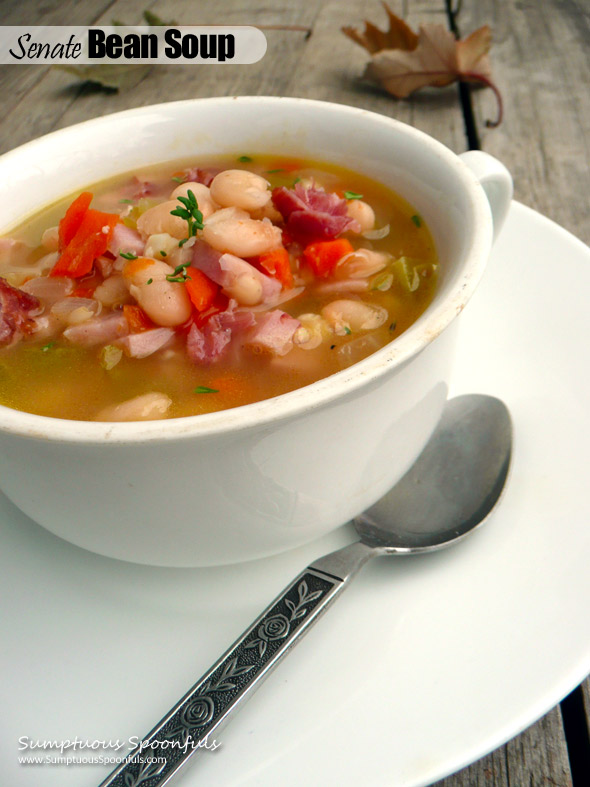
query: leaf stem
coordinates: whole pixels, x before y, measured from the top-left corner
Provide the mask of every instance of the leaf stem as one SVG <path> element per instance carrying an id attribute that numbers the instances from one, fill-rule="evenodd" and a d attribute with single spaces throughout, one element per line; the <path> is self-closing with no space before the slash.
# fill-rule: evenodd
<path id="1" fill-rule="evenodd" d="M 465 72 L 460 77 L 461 81 L 474 82 L 480 83 L 488 87 L 493 91 L 497 101 L 497 106 L 498 110 L 496 120 L 494 121 L 487 119 L 485 123 L 486 127 L 491 128 L 497 128 L 501 123 L 503 119 L 503 100 L 500 92 L 497 86 L 489 78 L 477 73 Z"/>

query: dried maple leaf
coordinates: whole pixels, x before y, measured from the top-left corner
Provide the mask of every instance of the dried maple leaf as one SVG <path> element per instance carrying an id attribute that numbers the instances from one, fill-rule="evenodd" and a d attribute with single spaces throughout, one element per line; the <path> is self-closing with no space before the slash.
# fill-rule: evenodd
<path id="1" fill-rule="evenodd" d="M 405 22 L 394 14 L 384 2 L 384 7 L 389 19 L 389 30 L 384 32 L 368 21 L 365 21 L 365 30 L 361 32 L 351 27 L 342 28 L 343 32 L 354 41 L 368 50 L 371 55 L 383 49 L 395 49 L 412 50 L 416 48 L 418 41 L 418 37 Z"/>
<path id="2" fill-rule="evenodd" d="M 389 18 L 389 30 L 384 32 L 366 20 L 364 32 L 348 27 L 342 29 L 347 36 L 370 52 L 371 59 L 367 66 L 364 76 L 380 84 L 390 93 L 398 98 L 405 98 L 415 91 L 426 86 L 443 87 L 457 80 L 483 84 L 493 90 L 498 102 L 498 117 L 493 123 L 488 121 L 488 125 L 498 126 L 502 118 L 502 98 L 491 77 L 491 68 L 487 54 L 491 45 L 491 29 L 486 24 L 462 40 L 457 40 L 454 35 L 441 24 L 426 24 L 420 27 L 417 35 L 383 3 Z"/>

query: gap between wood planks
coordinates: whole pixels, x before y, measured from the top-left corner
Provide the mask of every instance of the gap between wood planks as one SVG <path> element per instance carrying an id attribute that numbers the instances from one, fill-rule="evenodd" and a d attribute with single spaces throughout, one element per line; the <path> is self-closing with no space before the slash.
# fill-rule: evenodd
<path id="1" fill-rule="evenodd" d="M 582 687 L 578 686 L 560 703 L 560 707 L 572 779 L 573 787 L 587 787 L 590 781 L 590 732 L 585 711 Z M 467 143 L 470 150 L 481 150 L 481 145 L 474 114 L 470 85 L 459 81 L 458 88 L 460 102 L 464 120 Z M 462 0 L 445 0 L 445 7 L 450 29 L 457 38 L 461 37 L 458 19 L 460 13 Z"/>
<path id="2" fill-rule="evenodd" d="M 459 81 L 458 85 L 459 99 L 463 115 L 467 145 L 469 150 L 480 150 L 481 146 L 474 115 L 470 85 L 465 82 Z M 452 31 L 456 38 L 461 38 L 457 19 L 460 13 L 462 0 L 445 0 L 445 8 L 447 15 L 450 30 Z"/>
<path id="3" fill-rule="evenodd" d="M 572 778 L 573 787 L 586 787 L 590 780 L 590 735 L 586 718 L 582 689 L 580 685 L 564 699 L 560 704 Z"/>

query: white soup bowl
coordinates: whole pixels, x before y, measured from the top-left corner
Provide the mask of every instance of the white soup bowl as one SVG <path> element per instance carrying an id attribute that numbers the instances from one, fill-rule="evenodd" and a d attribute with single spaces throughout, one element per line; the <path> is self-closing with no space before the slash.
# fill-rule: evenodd
<path id="1" fill-rule="evenodd" d="M 59 130 L 0 157 L 0 193 L 3 233 L 47 205 L 94 182 L 160 162 L 236 153 L 293 155 L 341 164 L 383 183 L 407 199 L 424 218 L 433 235 L 440 260 L 439 286 L 433 301 L 422 316 L 397 339 L 358 364 L 304 388 L 254 404 L 205 415 L 158 421 L 122 423 L 79 422 L 32 415 L 0 406 L 0 486 L 8 497 L 33 520 L 66 540 L 97 553 L 134 562 L 173 566 L 215 565 L 252 559 L 286 550 L 335 529 L 371 505 L 402 476 L 426 444 L 446 401 L 458 317 L 482 276 L 494 238 L 509 208 L 512 186 L 509 174 L 497 160 L 478 152 L 457 156 L 429 136 L 397 121 L 359 109 L 303 99 L 257 97 L 192 100 L 130 110 Z"/>

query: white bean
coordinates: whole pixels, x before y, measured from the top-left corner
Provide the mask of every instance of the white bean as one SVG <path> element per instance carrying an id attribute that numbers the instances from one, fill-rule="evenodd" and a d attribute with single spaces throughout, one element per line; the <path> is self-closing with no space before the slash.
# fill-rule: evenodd
<path id="1" fill-rule="evenodd" d="M 150 257 L 156 259 L 162 259 L 166 258 L 178 249 L 178 239 L 173 237 L 167 233 L 158 233 L 148 237 L 144 249 L 143 256 Z"/>
<path id="2" fill-rule="evenodd" d="M 137 260 L 130 261 L 123 270 L 123 276 L 129 288 L 129 292 L 154 323 L 161 326 L 170 327 L 180 325 L 188 320 L 192 310 L 190 301 L 183 282 L 170 282 L 165 277 L 174 273 L 174 269 L 164 262 L 140 258 L 141 262 Z"/>
<path id="3" fill-rule="evenodd" d="M 42 233 L 41 243 L 48 251 L 53 252 L 58 250 L 59 242 L 58 227 L 54 226 L 47 229 Z"/>
<path id="4" fill-rule="evenodd" d="M 360 232 L 362 233 L 373 229 L 375 222 L 375 214 L 372 207 L 367 203 L 361 200 L 355 199 L 347 201 L 347 213 L 349 217 L 358 221 L 361 227 Z"/>
<path id="5" fill-rule="evenodd" d="M 239 304 L 247 306 L 252 306 L 259 303 L 262 299 L 262 283 L 254 276 L 246 273 L 238 276 L 231 286 L 224 287 L 224 292 L 232 298 L 234 298 Z"/>
<path id="6" fill-rule="evenodd" d="M 130 295 L 124 279 L 121 275 L 115 274 L 105 279 L 94 291 L 93 298 L 100 302 L 105 306 L 109 308 L 126 303 L 130 302 Z"/>
<path id="7" fill-rule="evenodd" d="M 383 307 L 354 300 L 342 299 L 332 302 L 323 308 L 321 313 L 324 318 L 332 327 L 336 334 L 341 335 L 362 330 L 373 330 L 384 324 L 388 318 L 388 311 Z"/>
<path id="8" fill-rule="evenodd" d="M 301 322 L 301 327 L 297 329 L 294 335 L 294 344 L 302 349 L 307 350 L 316 349 L 331 333 L 330 327 L 325 319 L 318 314 L 312 313 L 301 314 L 297 319 Z"/>
<path id="9" fill-rule="evenodd" d="M 163 279 L 173 271 L 170 265 L 162 261 L 145 258 L 140 258 L 135 260 L 127 261 L 123 268 L 123 276 L 127 286 L 133 285 L 140 286 L 147 283 L 148 280 L 159 280 Z"/>
<path id="10" fill-rule="evenodd" d="M 348 279 L 366 278 L 382 270 L 390 260 L 392 256 L 384 252 L 377 251 L 361 248 L 339 260 L 335 269 L 334 274 L 337 278 Z"/>
<path id="11" fill-rule="evenodd" d="M 282 237 L 281 230 L 266 219 L 261 221 L 252 219 L 246 211 L 232 207 L 220 210 L 213 214 L 205 223 L 203 233 L 204 240 L 215 249 L 222 252 L 228 252 L 242 258 L 253 257 L 280 247 L 282 243 Z"/>
<path id="12" fill-rule="evenodd" d="M 266 205 L 259 209 L 250 211 L 250 214 L 253 219 L 262 220 L 267 217 L 272 223 L 282 223 L 283 219 L 282 215 L 270 200 Z"/>
<path id="13" fill-rule="evenodd" d="M 178 216 L 171 215 L 171 211 L 181 206 L 176 200 L 168 200 L 150 208 L 141 215 L 137 221 L 137 228 L 143 237 L 164 233 L 166 233 L 177 239 L 182 239 L 187 237 L 188 233 L 188 226 L 186 221 Z"/>
<path id="14" fill-rule="evenodd" d="M 197 201 L 198 208 L 202 213 L 204 218 L 208 218 L 212 213 L 216 211 L 219 207 L 212 198 L 210 189 L 203 184 L 196 182 L 187 182 L 180 185 L 171 192 L 170 199 L 178 201 L 179 196 L 188 197 L 188 190 L 192 191 Z"/>
<path id="15" fill-rule="evenodd" d="M 140 395 L 119 404 L 107 407 L 100 411 L 94 419 L 98 421 L 132 421 L 153 420 L 163 418 L 173 401 L 166 395 L 158 392 L 151 392 L 146 394 Z"/>
<path id="16" fill-rule="evenodd" d="M 53 315 L 49 313 L 50 314 L 44 314 L 34 318 L 34 325 L 32 332 L 36 338 L 41 339 L 56 335 L 63 327 L 63 322 Z"/>
<path id="17" fill-rule="evenodd" d="M 210 189 L 213 200 L 223 207 L 237 207 L 249 211 L 260 209 L 270 201 L 271 195 L 268 182 L 262 177 L 246 170 L 230 169 L 217 174 L 211 184 Z"/>
<path id="18" fill-rule="evenodd" d="M 66 325 L 77 325 L 99 315 L 102 310 L 102 304 L 94 299 L 70 296 L 56 302 L 51 308 L 50 313 L 56 318 Z"/>

